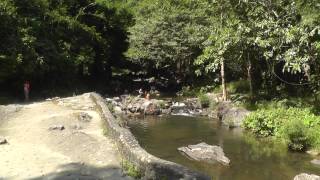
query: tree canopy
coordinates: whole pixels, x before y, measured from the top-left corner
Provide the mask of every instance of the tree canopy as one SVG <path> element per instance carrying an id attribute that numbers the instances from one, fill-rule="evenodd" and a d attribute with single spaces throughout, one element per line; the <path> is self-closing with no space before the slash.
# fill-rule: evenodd
<path id="1" fill-rule="evenodd" d="M 0 2 L 0 35 L 1 39 L 0 56 L 0 83 L 6 82 L 11 86 L 16 86 L 15 83 L 20 83 L 27 79 L 53 86 L 72 85 L 69 83 L 80 77 L 92 78 L 101 80 L 106 79 L 110 76 L 110 66 L 118 63 L 117 61 L 123 60 L 123 53 L 127 47 L 127 34 L 126 30 L 131 22 L 131 15 L 124 9 L 118 7 L 112 3 L 107 4 L 103 1 L 83 0 L 65 0 L 61 1 L 51 0 L 5 0 Z"/>
<path id="2" fill-rule="evenodd" d="M 71 86 L 78 81 L 92 82 L 108 85 L 112 77 L 113 67 L 121 68 L 128 67 L 134 73 L 133 65 L 153 74 L 179 80 L 191 84 L 200 79 L 208 79 L 223 78 L 226 82 L 241 79 L 249 79 L 252 91 L 261 89 L 275 90 L 277 85 L 291 86 L 294 84 L 311 86 L 313 90 L 317 90 L 319 86 L 320 26 L 320 3 L 316 0 L 178 0 L 128 0 L 124 1 L 94 0 L 4 0 L 0 2 L 0 36 L 1 40 L 0 51 L 0 83 L 13 88 L 17 88 L 27 79 L 49 87 Z"/>

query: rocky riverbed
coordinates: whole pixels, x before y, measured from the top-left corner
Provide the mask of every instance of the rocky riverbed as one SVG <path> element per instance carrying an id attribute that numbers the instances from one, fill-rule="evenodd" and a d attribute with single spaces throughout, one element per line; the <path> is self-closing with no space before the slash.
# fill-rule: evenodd
<path id="1" fill-rule="evenodd" d="M 169 115 L 192 116 L 205 116 L 216 119 L 220 120 L 222 124 L 231 128 L 240 127 L 242 123 L 245 118 L 250 112 L 246 109 L 234 106 L 231 102 L 221 102 L 216 98 L 211 98 L 212 102 L 217 105 L 207 108 L 202 107 L 200 102 L 198 98 L 186 98 L 182 100 L 178 101 L 171 99 L 147 99 L 136 96 L 126 95 L 122 95 L 118 97 L 108 97 L 105 99 L 110 109 L 115 116 L 121 116 L 128 117 L 146 115 L 152 115 L 156 116 L 161 115 Z"/>

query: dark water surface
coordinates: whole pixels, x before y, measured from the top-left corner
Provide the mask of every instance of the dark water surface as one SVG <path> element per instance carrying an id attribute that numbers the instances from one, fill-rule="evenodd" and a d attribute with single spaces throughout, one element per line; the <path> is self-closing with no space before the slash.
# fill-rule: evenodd
<path id="1" fill-rule="evenodd" d="M 320 175 L 320 167 L 311 164 L 312 157 L 308 154 L 288 152 L 286 146 L 280 143 L 264 139 L 258 139 L 247 133 L 244 133 L 237 129 L 230 130 L 221 126 L 215 119 L 175 116 L 167 116 L 165 117 L 148 117 L 144 119 L 131 120 L 129 124 L 132 132 L 136 137 L 143 148 L 144 148 L 150 153 L 158 157 L 181 164 L 195 170 L 197 170 L 209 175 L 214 179 L 223 180 L 292 180 L 295 175 L 302 173 L 311 173 Z M 193 161 L 180 154 L 177 150 L 178 147 L 199 143 L 204 142 L 213 145 L 218 145 L 222 147 L 226 155 L 231 161 L 230 167 L 217 164 L 209 164 Z"/>

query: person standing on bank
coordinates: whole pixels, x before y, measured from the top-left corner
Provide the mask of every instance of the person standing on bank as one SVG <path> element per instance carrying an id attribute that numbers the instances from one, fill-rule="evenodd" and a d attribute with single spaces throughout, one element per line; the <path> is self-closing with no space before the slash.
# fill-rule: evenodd
<path id="1" fill-rule="evenodd" d="M 29 81 L 25 81 L 24 85 L 24 89 L 25 101 L 29 101 L 30 87 L 30 82 Z"/>

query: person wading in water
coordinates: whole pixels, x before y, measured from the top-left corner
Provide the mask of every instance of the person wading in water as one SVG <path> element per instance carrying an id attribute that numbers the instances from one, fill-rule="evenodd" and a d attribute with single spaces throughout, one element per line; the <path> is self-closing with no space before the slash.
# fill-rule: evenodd
<path id="1" fill-rule="evenodd" d="M 29 81 L 25 81 L 24 85 L 24 89 L 25 101 L 29 101 L 30 86 L 30 82 Z"/>

